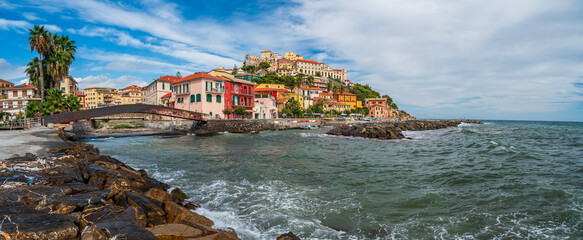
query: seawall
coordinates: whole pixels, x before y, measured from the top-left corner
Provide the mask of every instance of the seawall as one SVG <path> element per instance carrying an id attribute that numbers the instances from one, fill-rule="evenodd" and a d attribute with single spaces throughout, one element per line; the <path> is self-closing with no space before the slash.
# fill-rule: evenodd
<path id="1" fill-rule="evenodd" d="M 412 131 L 433 130 L 451 127 L 455 127 L 462 123 L 484 124 L 480 121 L 474 120 L 406 120 L 408 121 L 394 122 L 368 123 L 352 124 L 337 126 L 326 133 L 330 135 L 359 137 L 381 139 L 381 140 L 392 139 L 401 139 L 406 137 L 402 133 L 402 131 Z"/>
<path id="2" fill-rule="evenodd" d="M 198 124 L 192 121 L 144 121 L 144 126 L 148 128 L 155 129 L 180 131 L 200 135 L 213 135 L 221 132 L 244 133 L 272 130 L 278 130 L 297 129 L 306 126 L 321 126 L 321 119 L 313 119 L 268 119 L 246 120 L 210 120 L 203 124 Z"/>

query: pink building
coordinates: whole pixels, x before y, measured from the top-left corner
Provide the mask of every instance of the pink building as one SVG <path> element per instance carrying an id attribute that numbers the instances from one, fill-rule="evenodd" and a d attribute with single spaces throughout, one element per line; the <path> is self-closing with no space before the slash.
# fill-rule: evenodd
<path id="1" fill-rule="evenodd" d="M 278 112 L 277 103 L 276 99 L 272 96 L 267 96 L 269 97 L 261 98 L 255 98 L 254 102 L 255 101 L 253 109 L 253 118 L 256 119 L 277 119 L 278 117 Z"/>
<path id="2" fill-rule="evenodd" d="M 172 91 L 173 93 L 171 99 L 174 103 L 175 108 L 203 113 L 205 118 L 210 119 L 224 118 L 223 111 L 225 106 L 224 99 L 225 80 L 223 78 L 210 75 L 206 73 L 197 73 L 180 79 L 172 83 Z"/>

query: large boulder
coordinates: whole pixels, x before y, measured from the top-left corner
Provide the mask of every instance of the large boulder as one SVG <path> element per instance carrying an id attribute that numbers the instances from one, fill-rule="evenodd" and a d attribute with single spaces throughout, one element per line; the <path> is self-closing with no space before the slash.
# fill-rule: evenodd
<path id="1" fill-rule="evenodd" d="M 203 235 L 202 231 L 196 228 L 182 224 L 163 224 L 165 225 L 160 225 L 150 228 L 145 228 L 151 232 L 159 239 L 176 239 L 195 238 L 199 237 Z"/>
<path id="2" fill-rule="evenodd" d="M 213 221 L 205 217 L 191 211 L 171 201 L 165 201 L 164 204 L 164 210 L 166 213 L 166 223 L 175 223 L 184 224 L 190 226 L 195 227 L 199 224 L 209 227 L 213 227 L 214 223 Z"/>

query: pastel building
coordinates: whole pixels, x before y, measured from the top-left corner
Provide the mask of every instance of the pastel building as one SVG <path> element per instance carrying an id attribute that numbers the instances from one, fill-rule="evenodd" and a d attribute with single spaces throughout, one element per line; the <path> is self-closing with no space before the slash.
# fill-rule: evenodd
<path id="1" fill-rule="evenodd" d="M 225 79 L 220 77 L 213 76 L 206 73 L 199 73 L 187 76 L 176 81 L 171 84 L 172 88 L 172 93 L 171 102 L 173 102 L 175 108 L 203 113 L 205 118 L 215 119 L 218 118 L 224 118 L 223 111 L 225 107 L 224 99 L 225 93 Z"/>
<path id="2" fill-rule="evenodd" d="M 278 118 L 278 114 L 277 101 L 274 97 L 270 96 L 262 98 L 255 98 L 254 102 L 253 113 L 253 118 L 256 119 L 276 119 Z"/>
<path id="3" fill-rule="evenodd" d="M 21 85 L 3 88 L 6 94 L 6 98 L 0 100 L 0 104 L 2 112 L 15 113 L 24 112 L 26 107 L 29 102 L 41 100 L 38 94 L 37 88 L 31 84 L 26 85 Z"/>
<path id="4" fill-rule="evenodd" d="M 115 98 L 117 94 L 117 90 L 113 88 L 97 87 L 84 88 L 86 109 L 92 109 L 110 106 L 115 104 Z"/>
<path id="5" fill-rule="evenodd" d="M 2 99 L 7 98 L 7 94 L 4 89 L 7 88 L 14 87 L 14 83 L 1 79 L 0 80 L 0 99 Z"/>
<path id="6" fill-rule="evenodd" d="M 350 105 L 350 109 L 355 110 L 357 107 L 357 96 L 354 94 L 346 92 L 338 92 L 333 94 L 336 101 L 338 101 L 338 102 L 346 105 Z"/>
<path id="7" fill-rule="evenodd" d="M 118 90 L 116 95 L 116 99 L 115 101 L 117 105 L 138 104 L 143 104 L 145 103 L 144 92 L 142 91 L 142 87 L 140 87 L 136 85 L 132 85 Z"/>
<path id="8" fill-rule="evenodd" d="M 366 98 L 365 101 L 365 105 L 369 108 L 369 112 L 368 117 L 377 118 L 384 118 L 395 117 L 395 113 L 392 110 L 390 106 L 389 106 L 386 98 Z"/>
<path id="9" fill-rule="evenodd" d="M 166 75 L 156 79 L 146 87 L 145 94 L 145 99 L 146 99 L 145 103 L 153 105 L 163 105 L 161 98 L 172 91 L 172 83 L 180 79 L 179 77 Z"/>
<path id="10" fill-rule="evenodd" d="M 78 90 L 77 81 L 72 77 L 68 75 L 64 77 L 63 78 L 60 83 L 60 90 L 63 91 L 63 94 L 68 96 L 72 96 L 76 95 Z"/>

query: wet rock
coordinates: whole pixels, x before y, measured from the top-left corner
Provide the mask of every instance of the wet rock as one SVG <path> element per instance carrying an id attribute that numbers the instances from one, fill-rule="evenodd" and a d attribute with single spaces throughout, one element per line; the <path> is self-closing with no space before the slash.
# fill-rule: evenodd
<path id="1" fill-rule="evenodd" d="M 75 239 L 78 232 L 78 228 L 70 217 L 60 214 L 49 214 L 37 211 L 29 208 L 20 203 L 8 202 L 0 202 L 0 213 L 2 225 L 1 230 L 5 238 L 7 236 L 11 239 Z"/>
<path id="2" fill-rule="evenodd" d="M 296 236 L 296 235 L 291 232 L 287 232 L 289 233 L 283 234 L 277 237 L 277 240 L 300 240 L 300 238 Z"/>
<path id="3" fill-rule="evenodd" d="M 157 238 L 150 232 L 141 227 L 138 223 L 137 215 L 141 215 L 137 211 L 137 209 L 129 207 L 125 209 L 115 206 L 108 205 L 107 206 L 90 209 L 84 212 L 81 225 L 82 229 L 93 224 L 100 229 L 105 229 L 113 236 L 117 235 L 124 236 L 128 239 L 133 239 L 156 240 Z"/>
<path id="4" fill-rule="evenodd" d="M 208 227 L 212 227 L 215 223 L 213 221 L 207 218 L 182 207 L 175 203 L 167 200 L 164 204 L 164 210 L 166 213 L 166 223 L 175 223 L 184 224 L 189 226 L 196 227 L 196 224 L 200 224 Z"/>
<path id="5" fill-rule="evenodd" d="M 80 239 L 83 240 L 107 240 L 111 238 L 111 236 L 108 231 L 101 229 L 97 228 L 96 226 L 91 223 L 90 222 L 81 232 Z"/>
<path id="6" fill-rule="evenodd" d="M 153 226 L 157 225 L 164 224 L 166 219 L 164 210 L 161 208 L 162 204 L 161 202 L 140 195 L 132 192 L 123 192 L 115 197 L 116 204 L 125 207 L 131 206 L 140 210 L 138 211 L 146 215 L 146 224 L 142 225 L 142 227 L 147 226 Z M 137 216 L 136 219 L 140 219 Z"/>
<path id="7" fill-rule="evenodd" d="M 159 239 L 175 239 L 194 238 L 202 236 L 203 232 L 196 228 L 182 224 L 166 224 L 162 225 L 159 225 L 152 228 L 145 228 L 151 232 Z"/>
<path id="8" fill-rule="evenodd" d="M 401 139 L 406 137 L 402 133 L 402 131 L 411 131 L 432 130 L 458 126 L 461 122 L 481 124 L 481 121 L 469 120 L 407 120 L 409 121 L 397 122 L 365 123 L 353 125 L 344 125 L 338 126 L 330 130 L 327 134 L 341 136 L 349 136 L 370 138 L 374 138 L 383 140 L 390 139 Z"/>
<path id="9" fill-rule="evenodd" d="M 184 201 L 187 197 L 187 196 L 181 189 L 177 188 L 176 188 L 171 191 L 171 194 L 175 202 L 180 202 L 180 203 Z"/>
<path id="10" fill-rule="evenodd" d="M 159 201 L 159 202 L 172 201 L 172 196 L 165 191 L 157 188 L 150 188 L 144 195 L 152 199 Z"/>

